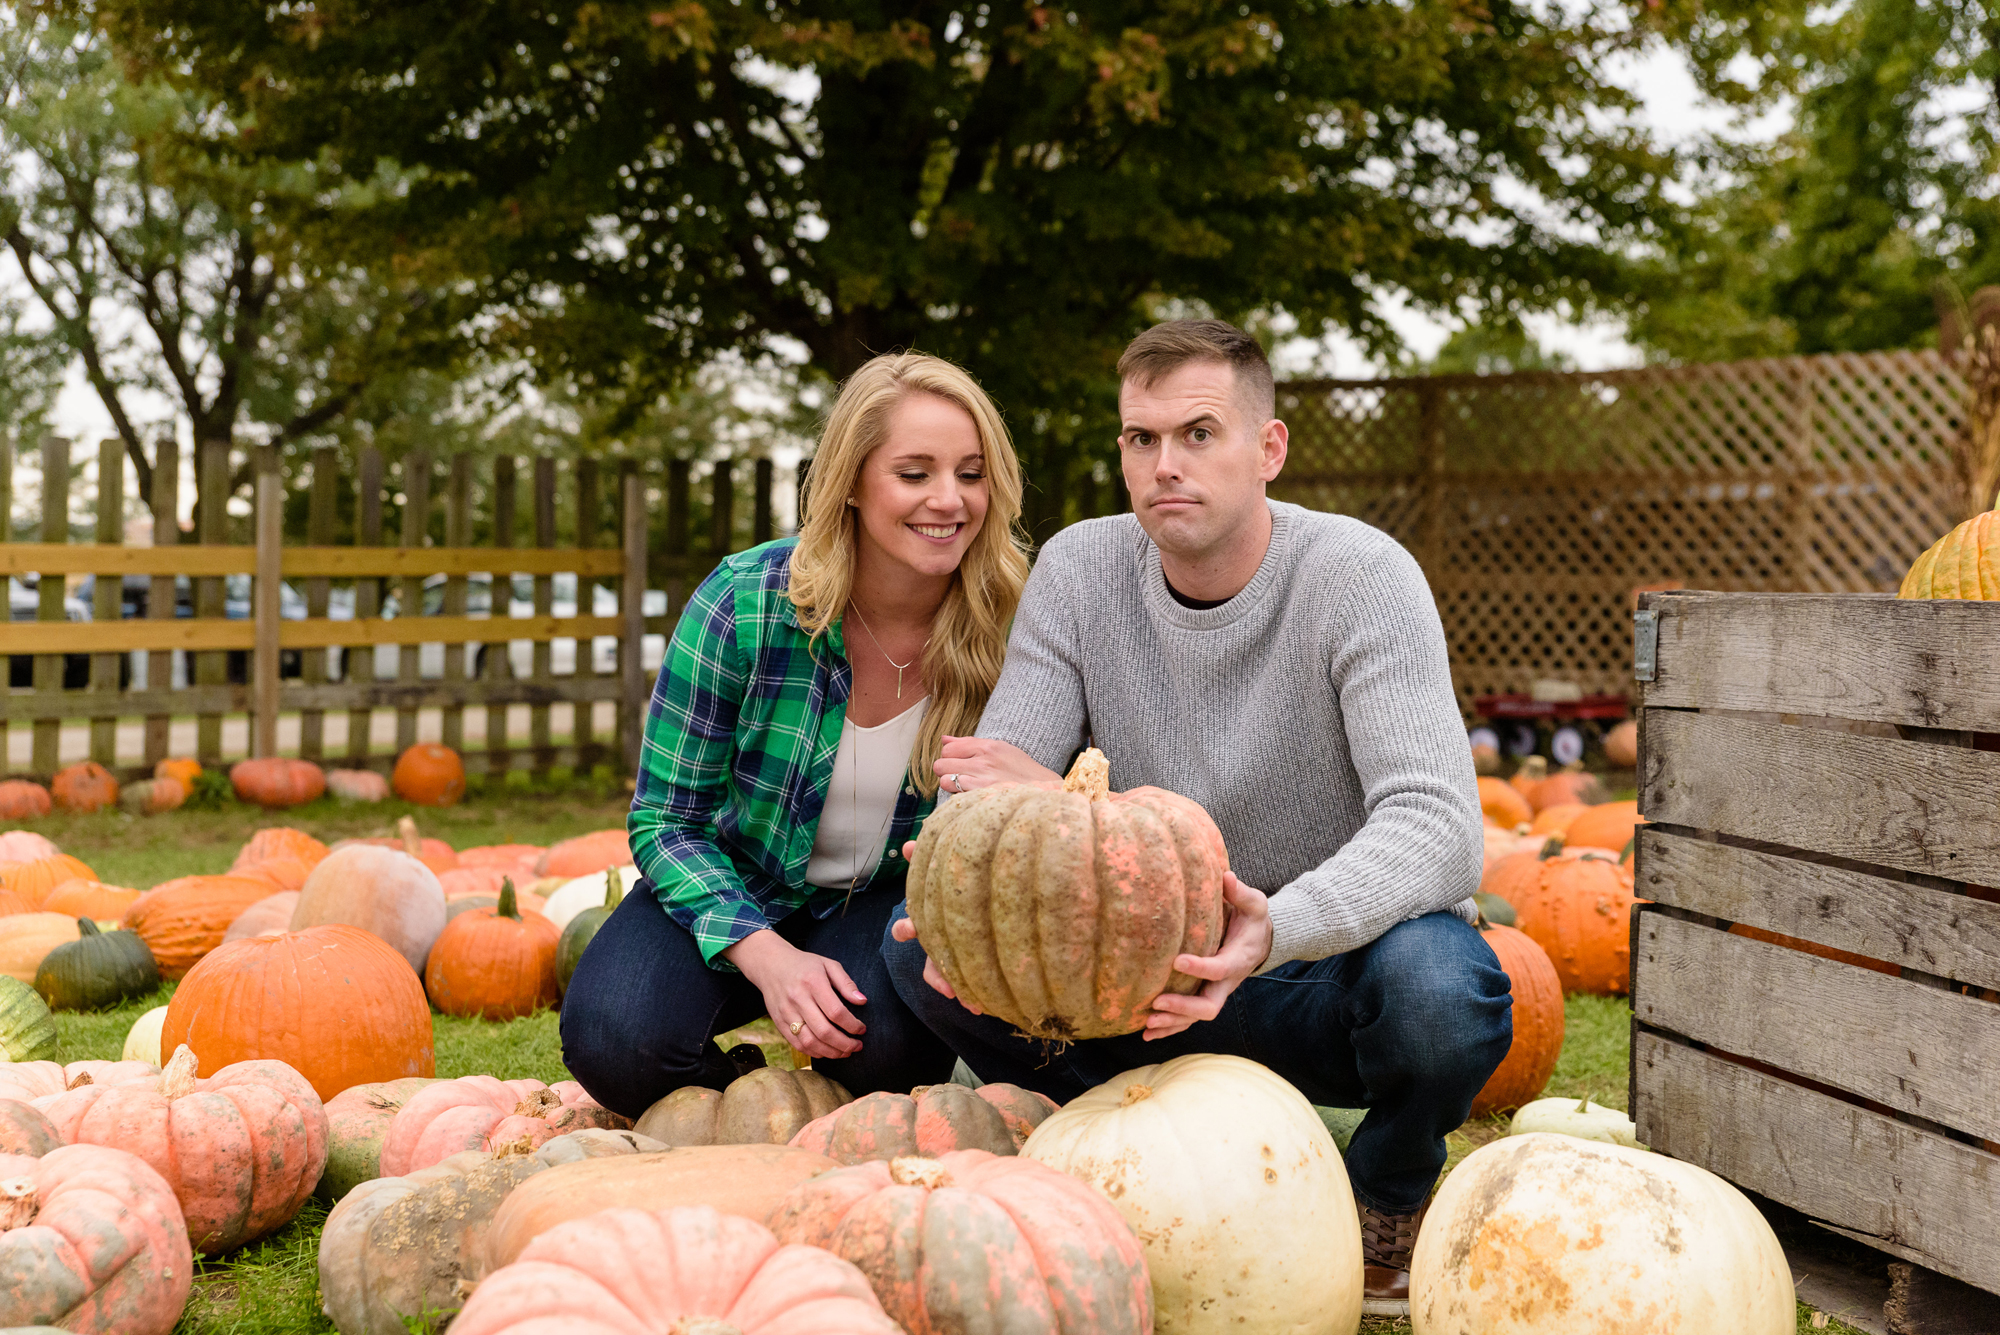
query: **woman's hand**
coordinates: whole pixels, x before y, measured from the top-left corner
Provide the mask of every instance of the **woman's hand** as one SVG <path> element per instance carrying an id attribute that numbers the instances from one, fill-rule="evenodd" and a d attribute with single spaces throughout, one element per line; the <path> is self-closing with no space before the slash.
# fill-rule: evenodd
<path id="1" fill-rule="evenodd" d="M 963 792 L 1001 782 L 1061 781 L 1061 776 L 1037 763 L 1018 747 L 995 739 L 945 736 L 939 760 L 934 763 L 942 792 Z"/>
<path id="2" fill-rule="evenodd" d="M 842 1004 L 842 998 L 859 1006 L 867 1000 L 838 961 L 800 950 L 768 928 L 757 931 L 721 952 L 762 992 L 767 1011 L 788 1043 L 815 1058 L 835 1059 L 850 1056 L 862 1048 L 859 1037 L 867 1028 Z"/>

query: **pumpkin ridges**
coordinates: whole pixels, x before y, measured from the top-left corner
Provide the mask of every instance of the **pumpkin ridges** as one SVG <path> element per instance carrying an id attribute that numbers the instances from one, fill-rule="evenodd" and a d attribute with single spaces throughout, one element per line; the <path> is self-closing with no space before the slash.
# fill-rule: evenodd
<path id="1" fill-rule="evenodd" d="M 141 892 L 133 888 L 107 885 L 101 882 L 78 878 L 55 887 L 43 901 L 42 910 L 74 917 L 105 921 L 118 921 L 141 896 Z"/>
<path id="2" fill-rule="evenodd" d="M 157 885 L 133 903 L 122 921 L 125 928 L 141 936 L 156 956 L 163 980 L 181 979 L 201 958 L 221 944 L 229 926 L 241 912 L 270 894 L 270 884 L 260 880 L 224 875 L 183 877 Z"/>
<path id="3" fill-rule="evenodd" d="M 50 790 L 55 804 L 66 810 L 81 813 L 91 813 L 117 804 L 120 785 L 106 768 L 94 761 L 85 761 L 63 768 L 54 775 Z"/>
<path id="4" fill-rule="evenodd" d="M 1561 978 L 1545 951 L 1530 937 L 1516 929 L 1489 925 L 1483 929 L 1484 938 L 1510 979 L 1513 1003 L 1513 1035 L 1508 1052 L 1473 1101 L 1469 1116 L 1476 1118 L 1521 1106 L 1540 1095 L 1557 1064 L 1566 1031 Z"/>
<path id="5" fill-rule="evenodd" d="M 1555 965 L 1565 991 L 1623 996 L 1630 988 L 1630 910 L 1637 901 L 1631 873 L 1609 859 L 1566 852 L 1540 862 L 1536 877 L 1509 899 L 1517 911 L 1517 927 L 1541 945 Z"/>
<path id="6" fill-rule="evenodd" d="M 0 887 L 11 891 L 38 910 L 49 894 L 58 887 L 74 880 L 96 881 L 96 873 L 85 863 L 71 855 L 58 853 L 48 857 L 0 866 Z"/>

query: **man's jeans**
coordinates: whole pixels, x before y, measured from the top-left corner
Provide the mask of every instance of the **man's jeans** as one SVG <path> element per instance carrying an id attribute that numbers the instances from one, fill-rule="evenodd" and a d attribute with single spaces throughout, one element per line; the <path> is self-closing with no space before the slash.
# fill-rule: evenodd
<path id="1" fill-rule="evenodd" d="M 1368 1109 L 1345 1156 L 1349 1178 L 1360 1203 L 1394 1213 L 1421 1207 L 1446 1160 L 1445 1135 L 1463 1123 L 1471 1103 L 1512 1044 L 1510 979 L 1477 930 L 1453 914 L 1440 912 L 1398 924 L 1369 945 L 1343 955 L 1288 964 L 1242 983 L 1214 1021 L 1196 1023 L 1179 1035 L 1149 1043 L 1135 1035 L 1075 1042 L 1057 1053 L 991 1016 L 977 1016 L 924 982 L 921 944 L 884 937 L 883 954 L 897 991 L 915 1014 L 957 1052 L 981 1080 L 1021 1085 L 1063 1102 L 1128 1070 L 1192 1053 L 1226 1053 L 1258 1061 L 1288 1080 L 1316 1105 Z"/>

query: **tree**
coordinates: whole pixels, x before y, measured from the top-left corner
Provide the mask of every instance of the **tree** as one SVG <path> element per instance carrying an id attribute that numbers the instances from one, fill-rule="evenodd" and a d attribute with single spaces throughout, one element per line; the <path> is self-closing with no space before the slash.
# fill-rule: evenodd
<path id="1" fill-rule="evenodd" d="M 1629 124 L 1630 99 L 1596 72 L 1649 39 L 1612 12 L 1505 0 L 1415 0 L 1402 4 L 1276 0 L 1268 5 L 1081 0 L 1066 6 L 919 1 L 890 9 L 850 0 L 347 1 L 338 5 L 260 6 L 221 0 L 72 0 L 115 36 L 128 58 L 188 75 L 257 130 L 242 151 L 321 163 L 356 180 L 390 167 L 412 183 L 376 211 L 384 228 L 458 237 L 521 348 L 588 385 L 683 377 L 719 352 L 794 338 L 834 377 L 887 347 L 914 346 L 963 361 L 998 395 L 1046 481 L 1068 455 L 1109 448 L 1110 370 L 1123 341 L 1174 304 L 1243 319 L 1282 309 L 1310 333 L 1336 325 L 1385 350 L 1396 341 L 1373 301 L 1385 289 L 1457 312 L 1592 309 L 1622 290 L 1621 243 L 1648 233 L 1669 161 Z"/>

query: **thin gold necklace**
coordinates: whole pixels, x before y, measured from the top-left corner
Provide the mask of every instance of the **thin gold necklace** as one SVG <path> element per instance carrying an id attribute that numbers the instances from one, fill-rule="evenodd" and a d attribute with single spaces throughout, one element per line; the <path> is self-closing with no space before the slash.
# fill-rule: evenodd
<path id="1" fill-rule="evenodd" d="M 889 664 L 898 670 L 896 696 L 899 701 L 903 694 L 903 672 L 920 660 L 923 649 L 927 648 L 929 635 L 920 649 L 918 659 L 914 659 L 909 663 L 898 663 L 887 653 L 869 625 L 857 601 L 850 599 L 850 604 L 861 622 L 871 641 Z"/>

